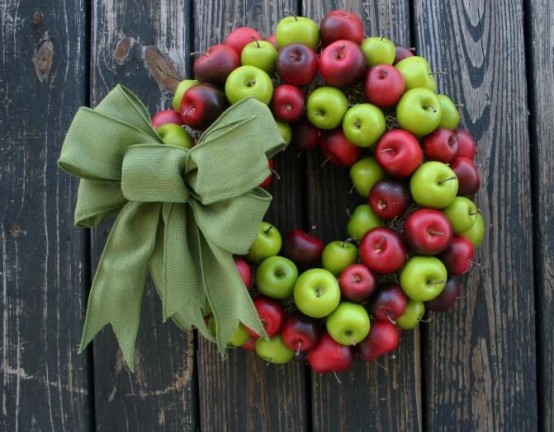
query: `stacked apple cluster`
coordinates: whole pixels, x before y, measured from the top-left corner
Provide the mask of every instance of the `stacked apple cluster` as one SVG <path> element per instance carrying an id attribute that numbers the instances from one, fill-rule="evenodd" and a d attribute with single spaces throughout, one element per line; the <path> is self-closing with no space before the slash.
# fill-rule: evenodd
<path id="1" fill-rule="evenodd" d="M 284 363 L 296 358 L 305 359 L 316 372 L 343 371 L 351 366 L 355 353 L 369 361 L 397 348 L 402 330 L 415 328 L 426 312 L 449 310 L 460 294 L 460 277 L 471 269 L 475 251 L 483 238 L 484 222 L 472 199 L 481 185 L 475 162 L 475 142 L 468 132 L 459 128 L 460 117 L 456 106 L 448 96 L 436 93 L 436 82 L 427 60 L 383 37 L 366 37 L 359 16 L 338 10 L 327 13 L 319 24 L 308 18 L 292 16 L 282 19 L 267 41 L 253 28 L 242 27 L 230 33 L 223 44 L 214 45 L 194 61 L 194 79 L 181 81 L 173 98 L 173 110 L 160 111 L 151 121 L 165 143 L 189 148 L 194 145 L 194 136 L 207 128 L 228 106 L 250 96 L 270 106 L 285 141 L 303 149 L 319 148 L 331 163 L 349 168 L 353 186 L 365 202 L 354 209 L 346 228 L 349 238 L 324 244 L 317 236 L 295 229 L 282 236 L 274 226 L 264 221 L 247 256 L 236 258 L 237 268 L 249 290 L 268 338 L 263 338 L 241 324 L 229 344 L 252 350 L 269 362 Z M 260 186 L 268 187 L 271 176 Z M 213 332 L 215 323 L 207 316 Z"/>

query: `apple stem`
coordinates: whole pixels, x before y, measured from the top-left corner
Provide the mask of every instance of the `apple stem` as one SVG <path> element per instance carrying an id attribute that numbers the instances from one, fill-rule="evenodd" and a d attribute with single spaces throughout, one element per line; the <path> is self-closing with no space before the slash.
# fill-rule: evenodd
<path id="1" fill-rule="evenodd" d="M 349 190 L 349 195 L 352 195 L 355 188 L 353 184 L 352 186 Z M 347 212 L 348 214 L 348 210 L 347 208 Z"/>
<path id="2" fill-rule="evenodd" d="M 438 184 L 441 185 L 446 182 L 449 181 L 455 180 L 458 178 L 455 176 L 454 176 L 444 179 L 438 181 Z"/>
<path id="3" fill-rule="evenodd" d="M 272 169 L 271 170 L 272 174 L 278 179 L 276 180 L 281 180 L 281 177 L 276 170 Z"/>
<path id="4" fill-rule="evenodd" d="M 433 71 L 428 75 L 448 75 L 448 72 L 444 71 Z"/>
<path id="5" fill-rule="evenodd" d="M 303 156 L 304 152 L 304 148 L 303 148 L 297 153 L 296 157 L 299 158 Z"/>
<path id="6" fill-rule="evenodd" d="M 476 212 L 470 211 L 469 214 L 471 216 L 479 214 L 479 211 L 474 211 Z"/>
<path id="7" fill-rule="evenodd" d="M 386 371 L 388 371 L 388 368 L 387 368 L 383 365 L 380 363 L 374 360 L 374 363 L 378 365 L 380 367 Z"/>
<path id="8" fill-rule="evenodd" d="M 189 54 L 191 55 L 189 56 L 206 56 L 206 57 L 209 55 L 204 52 L 193 52 Z"/>
<path id="9" fill-rule="evenodd" d="M 392 318 L 388 312 L 387 315 L 387 320 L 389 321 L 394 325 L 396 325 L 396 321 L 393 319 Z"/>
<path id="10" fill-rule="evenodd" d="M 269 227 L 265 228 L 264 233 L 267 234 L 273 229 L 273 226 L 267 226 Z"/>
<path id="11" fill-rule="evenodd" d="M 351 218 L 352 215 L 350 209 L 346 208 L 348 209 L 345 209 L 346 213 L 349 218 Z"/>
<path id="12" fill-rule="evenodd" d="M 337 371 L 333 371 L 334 376 L 336 380 L 339 385 L 342 385 L 342 382 L 338 376 L 336 372 Z"/>
<path id="13" fill-rule="evenodd" d="M 297 345 L 296 356 L 300 356 L 299 355 L 301 351 L 302 342 L 298 342 Z"/>
<path id="14" fill-rule="evenodd" d="M 427 283 L 427 284 L 431 285 L 435 285 L 444 284 L 448 281 L 444 280 L 442 280 L 436 281 L 428 280 Z"/>
<path id="15" fill-rule="evenodd" d="M 431 109 L 435 114 L 437 111 L 435 107 L 431 106 L 424 106 L 424 109 L 427 110 Z"/>
<path id="16" fill-rule="evenodd" d="M 290 10 L 288 9 L 284 11 L 285 14 L 289 16 L 291 16 L 295 18 L 295 20 L 299 20 L 298 19 L 297 15 L 293 12 Z"/>
<path id="17" fill-rule="evenodd" d="M 323 167 L 331 160 L 331 156 L 328 157 L 324 160 L 320 166 Z"/>
<path id="18" fill-rule="evenodd" d="M 348 238 L 342 242 L 341 247 L 345 248 L 346 243 L 357 243 L 357 239 L 353 237 L 349 238 Z"/>

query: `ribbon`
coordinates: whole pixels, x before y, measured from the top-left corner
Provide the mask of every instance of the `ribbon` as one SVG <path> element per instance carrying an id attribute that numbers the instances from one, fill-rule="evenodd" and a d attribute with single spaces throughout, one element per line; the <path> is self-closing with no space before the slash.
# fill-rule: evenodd
<path id="1" fill-rule="evenodd" d="M 93 227 L 113 215 L 117 216 L 107 240 L 92 283 L 80 348 L 81 353 L 101 328 L 111 323 L 127 365 L 134 371 L 134 354 L 145 282 L 149 268 L 162 304 L 164 321 L 170 318 L 183 330 L 197 329 L 208 339 L 216 342 L 221 355 L 240 321 L 260 334 L 265 334 L 249 294 L 242 281 L 233 260 L 233 254 L 245 255 L 253 241 L 271 200 L 271 195 L 256 186 L 269 175 L 267 158 L 282 150 L 285 144 L 267 106 L 253 99 L 245 99 L 230 107 L 203 134 L 199 143 L 190 150 L 165 145 L 150 125 L 149 112 L 135 94 L 122 86 L 116 86 L 95 109 L 81 107 L 75 116 L 64 141 L 58 163 L 60 168 L 80 178 L 75 215 L 76 227 Z M 208 305 L 214 315 L 217 330 L 214 338 L 206 326 L 204 312 Z"/>

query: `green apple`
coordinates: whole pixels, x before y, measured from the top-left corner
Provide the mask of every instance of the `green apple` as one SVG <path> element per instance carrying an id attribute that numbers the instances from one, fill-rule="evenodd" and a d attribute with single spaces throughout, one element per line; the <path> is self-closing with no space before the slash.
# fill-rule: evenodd
<path id="1" fill-rule="evenodd" d="M 354 187 L 360 196 L 367 198 L 374 184 L 386 177 L 386 172 L 383 170 L 374 157 L 364 157 L 356 162 L 350 169 L 350 177 Z"/>
<path id="2" fill-rule="evenodd" d="M 346 267 L 357 262 L 358 258 L 358 250 L 355 245 L 347 241 L 336 240 L 329 243 L 324 247 L 322 254 L 322 267 L 336 276 L 340 274 Z"/>
<path id="3" fill-rule="evenodd" d="M 423 302 L 410 299 L 408 299 L 407 304 L 406 310 L 400 317 L 396 318 L 395 322 L 398 327 L 404 330 L 409 330 L 415 328 L 419 323 L 423 317 L 425 313 L 425 306 Z"/>
<path id="4" fill-rule="evenodd" d="M 233 104 L 248 97 L 252 97 L 267 105 L 271 100 L 273 93 L 273 84 L 269 75 L 264 71 L 254 66 L 245 65 L 247 66 L 241 66 L 231 72 L 227 78 L 225 85 L 225 93 L 230 103 Z"/>
<path id="5" fill-rule="evenodd" d="M 348 235 L 355 238 L 359 241 L 365 233 L 374 228 L 379 226 L 383 226 L 383 221 L 376 215 L 368 204 L 363 204 L 356 207 L 347 224 L 347 231 Z"/>
<path id="6" fill-rule="evenodd" d="M 330 272 L 324 269 L 318 268 L 313 268 L 302 273 L 298 278 L 294 286 L 293 295 L 294 302 L 299 311 L 312 318 L 322 318 L 333 312 L 340 302 L 340 288 L 336 277 Z"/>
<path id="7" fill-rule="evenodd" d="M 282 236 L 275 226 L 267 222 L 264 221 L 260 223 L 256 237 L 247 254 L 246 257 L 252 263 L 257 264 L 267 258 L 278 254 L 282 245 Z"/>
<path id="8" fill-rule="evenodd" d="M 456 196 L 450 204 L 442 210 L 449 221 L 455 234 L 460 234 L 470 229 L 476 222 L 478 213 L 478 209 L 473 201 L 466 197 L 460 196 Z"/>
<path id="9" fill-rule="evenodd" d="M 370 319 L 366 309 L 362 305 L 343 301 L 338 306 L 326 319 L 326 328 L 330 336 L 338 343 L 347 346 L 355 345 L 365 339 L 369 333 L 370 329 Z"/>
<path id="10" fill-rule="evenodd" d="M 372 67 L 381 64 L 385 64 L 392 65 L 396 56 L 396 49 L 394 43 L 388 39 L 381 37 L 366 37 L 361 44 L 361 49 L 365 56 L 369 67 Z"/>
<path id="11" fill-rule="evenodd" d="M 436 83 L 429 64 L 423 57 L 417 56 L 411 56 L 402 60 L 395 65 L 396 69 L 400 72 L 404 79 L 406 90 L 418 88 L 424 88 L 434 92 L 436 91 Z"/>
<path id="12" fill-rule="evenodd" d="M 194 85 L 198 84 L 198 81 L 193 79 L 187 79 L 182 81 L 178 84 L 173 97 L 172 102 L 172 106 L 175 111 L 179 112 L 180 108 L 181 100 L 186 90 Z"/>
<path id="13" fill-rule="evenodd" d="M 448 96 L 441 94 L 437 95 L 441 109 L 441 117 L 439 125 L 440 128 L 444 128 L 452 130 L 456 129 L 460 121 L 460 115 L 458 110 L 456 106 L 452 100 Z"/>
<path id="14" fill-rule="evenodd" d="M 412 175 L 410 182 L 410 190 L 412 197 L 416 203 L 423 207 L 427 207 L 437 209 L 441 209 L 446 207 L 452 203 L 457 194 L 458 188 L 458 180 L 453 170 L 447 165 L 443 163 L 435 161 L 430 161 L 422 164 Z"/>
<path id="15" fill-rule="evenodd" d="M 306 114 L 309 120 L 312 124 L 320 129 L 326 130 L 335 129 L 340 125 L 345 114 L 348 109 L 348 99 L 342 91 L 336 88 L 328 86 L 322 86 L 313 91 L 308 97 L 306 107 Z"/>
<path id="16" fill-rule="evenodd" d="M 275 120 L 275 121 L 283 139 L 287 146 L 290 143 L 292 139 L 292 130 L 289 124 L 285 122 L 279 120 Z"/>
<path id="17" fill-rule="evenodd" d="M 255 350 L 257 355 L 267 362 L 275 364 L 283 364 L 288 362 L 294 358 L 295 352 L 286 346 L 282 339 L 281 335 L 278 334 L 268 339 L 258 338 L 255 342 Z"/>
<path id="18" fill-rule="evenodd" d="M 294 262 L 282 256 L 272 256 L 261 262 L 256 271 L 256 279 L 257 287 L 260 292 L 268 297 L 278 299 L 284 299 L 288 297 L 292 294 L 295 282 L 298 277 L 298 269 Z"/>
<path id="19" fill-rule="evenodd" d="M 194 141 L 190 134 L 182 127 L 179 125 L 171 123 L 167 123 L 160 126 L 155 130 L 165 144 L 173 146 L 182 148 L 189 149 L 193 147 Z"/>
<path id="20" fill-rule="evenodd" d="M 377 106 L 367 103 L 362 103 L 349 108 L 345 114 L 342 123 L 343 131 L 348 141 L 360 147 L 368 147 L 374 145 L 387 130 L 387 125 L 384 114 Z"/>
<path id="21" fill-rule="evenodd" d="M 247 44 L 241 52 L 241 65 L 249 65 L 257 67 L 263 70 L 270 75 L 275 71 L 275 63 L 278 53 L 273 44 L 267 41 L 257 41 L 257 40 Z"/>
<path id="22" fill-rule="evenodd" d="M 276 41 L 279 48 L 292 44 L 297 43 L 309 46 L 311 49 L 315 50 L 319 43 L 319 28 L 317 23 L 309 18 L 300 16 L 289 16 L 280 20 L 276 27 L 274 32 Z"/>
<path id="23" fill-rule="evenodd" d="M 475 222 L 472 227 L 467 230 L 463 232 L 459 233 L 459 235 L 465 238 L 471 242 L 475 248 L 479 247 L 483 239 L 484 235 L 484 221 L 482 215 L 479 213 L 475 215 Z"/>
<path id="24" fill-rule="evenodd" d="M 231 337 L 229 341 L 229 345 L 236 347 L 240 347 L 241 346 L 249 340 L 250 336 L 250 335 L 242 323 L 239 323 L 239 325 Z"/>
<path id="25" fill-rule="evenodd" d="M 440 295 L 446 284 L 448 276 L 446 268 L 442 262 L 438 258 L 431 256 L 413 256 L 407 262 L 400 272 L 400 285 L 406 296 L 413 300 L 425 302 L 433 299 Z"/>
<path id="26" fill-rule="evenodd" d="M 397 120 L 401 128 L 406 130 L 419 137 L 421 137 L 429 134 L 439 127 L 441 116 L 441 109 L 439 101 L 435 93 L 429 90 L 422 88 L 416 88 L 408 91 L 402 96 L 398 103 L 396 110 Z"/>

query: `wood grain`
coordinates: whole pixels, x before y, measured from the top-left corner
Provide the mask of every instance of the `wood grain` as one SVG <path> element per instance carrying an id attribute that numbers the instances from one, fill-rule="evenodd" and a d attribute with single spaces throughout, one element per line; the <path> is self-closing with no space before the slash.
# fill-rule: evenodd
<path id="1" fill-rule="evenodd" d="M 477 202 L 487 226 L 484 243 L 477 255 L 478 267 L 465 282 L 462 297 L 452 312 L 437 317 L 427 328 L 424 356 L 426 407 L 426 427 L 430 430 L 451 430 L 453 425 L 460 430 L 537 430 L 533 278 L 532 219 L 525 69 L 525 51 L 521 2 L 510 1 L 502 3 L 473 1 L 464 2 L 420 0 L 415 3 L 415 17 L 418 51 L 431 62 L 433 70 L 446 72 L 446 76 L 439 77 L 439 90 L 452 95 L 456 102 L 463 104 L 463 125 L 473 133 L 478 145 L 478 163 L 482 178 L 482 191 L 478 193 Z"/>
<path id="2" fill-rule="evenodd" d="M 195 360 L 193 337 L 180 332 L 171 322 L 162 323 L 161 305 L 151 284 L 147 285 L 143 302 L 142 319 L 137 342 L 135 374 L 131 374 L 122 362 L 122 357 L 111 329 L 105 328 L 94 341 L 94 367 L 96 402 L 96 421 L 98 430 L 160 431 L 165 430 L 194 430 L 196 426 Z M 152 112 L 169 107 L 172 87 L 185 72 L 189 50 L 190 15 L 189 2 L 185 0 L 158 3 L 129 0 L 123 1 L 93 1 L 91 64 L 91 99 L 94 106 L 115 84 L 122 83 L 136 93 Z M 94 269 L 110 226 L 106 224 L 95 230 L 93 236 L 93 267 Z"/>
<path id="3" fill-rule="evenodd" d="M 554 80 L 554 34 L 551 24 L 554 20 L 554 8 L 551 1 L 543 0 L 530 3 L 527 11 L 529 15 L 527 49 L 526 53 L 530 91 L 531 126 L 533 169 L 533 192 L 535 199 L 534 213 L 536 286 L 537 334 L 538 377 L 537 375 L 539 414 L 539 430 L 554 431 L 554 372 L 552 366 L 554 362 L 554 333 L 552 329 L 552 318 L 554 314 L 554 228 L 552 222 L 554 211 L 554 168 L 552 162 L 554 158 L 554 111 L 552 107 Z"/>
<path id="4" fill-rule="evenodd" d="M 200 339 L 198 357 L 200 416 L 202 429 L 208 431 L 263 430 L 276 430 L 299 431 L 308 429 L 307 407 L 309 403 L 305 389 L 306 369 L 301 363 L 291 363 L 282 366 L 267 365 L 253 353 L 249 353 L 242 350 L 232 350 L 223 362 L 213 344 Z M 268 36 L 286 9 L 296 10 L 296 3 L 291 1 L 279 2 L 279 8 L 273 2 L 251 1 L 247 3 L 235 2 L 212 1 L 195 3 L 195 51 L 201 51 L 213 44 L 222 42 L 227 34 L 237 27 L 248 26 L 255 28 L 264 36 Z M 302 215 L 304 194 L 303 160 L 298 157 L 295 148 L 275 156 L 275 169 L 282 179 L 274 178 L 270 190 L 275 199 L 265 219 L 276 225 L 283 235 L 289 229 L 303 227 Z"/>
<path id="5" fill-rule="evenodd" d="M 77 181 L 57 168 L 56 163 L 64 136 L 74 112 L 87 98 L 85 74 L 87 13 L 83 1 L 23 2 L 7 0 L 0 2 L 0 102 L 0 227 L 0 284 L 1 356 L 0 430 L 7 431 L 55 430 L 60 431 L 92 430 L 91 405 L 93 396 L 87 374 L 88 362 L 86 356 L 77 354 L 84 303 L 87 265 L 85 258 L 85 232 L 73 228 L 72 204 L 75 200 Z"/>
<path id="6" fill-rule="evenodd" d="M 312 375 L 313 430 L 324 431 L 373 430 L 378 431 L 421 430 L 420 368 L 418 332 L 404 332 L 401 348 L 393 354 L 374 362 L 356 361 L 352 370 L 339 375 L 339 383 L 333 375 Z M 321 168 L 324 158 L 317 152 L 309 156 L 309 186 L 308 193 L 310 226 L 314 226 L 314 232 L 328 241 L 346 238 L 347 209 L 353 210 L 355 205 L 361 204 L 361 200 L 347 192 L 352 188 L 347 169 L 339 168 L 327 164 Z M 362 18 L 367 34 L 387 37 L 400 44 L 410 45 L 408 2 L 402 1 L 355 2 L 351 1 L 305 1 L 302 14 L 319 21 L 326 11 L 338 8 L 354 12 Z"/>

